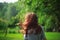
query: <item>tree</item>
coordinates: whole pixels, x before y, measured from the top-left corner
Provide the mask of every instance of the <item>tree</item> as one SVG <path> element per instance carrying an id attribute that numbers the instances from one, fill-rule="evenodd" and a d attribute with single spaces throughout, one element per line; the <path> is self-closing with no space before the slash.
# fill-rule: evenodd
<path id="1" fill-rule="evenodd" d="M 19 7 L 20 11 L 18 13 L 18 17 L 21 17 L 19 18 L 23 20 L 23 17 L 21 16 L 24 16 L 25 12 L 30 11 L 32 11 L 36 13 L 38 17 L 38 21 L 40 24 L 44 24 L 46 31 L 48 28 L 52 28 L 50 29 L 53 30 L 53 28 L 58 28 L 56 29 L 60 28 L 58 26 L 59 22 L 60 24 L 59 19 L 59 15 L 60 11 L 59 13 L 60 6 L 58 6 L 59 4 L 59 0 L 20 0 L 16 3 L 19 4 L 17 6 Z M 49 23 L 49 24 L 48 25 L 48 23 Z"/>

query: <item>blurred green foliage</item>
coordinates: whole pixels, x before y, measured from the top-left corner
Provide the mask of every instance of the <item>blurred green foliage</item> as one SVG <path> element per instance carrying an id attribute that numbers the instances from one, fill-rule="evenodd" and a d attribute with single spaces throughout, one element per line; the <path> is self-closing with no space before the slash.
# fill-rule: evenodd
<path id="1" fill-rule="evenodd" d="M 40 25 L 43 26 L 45 31 L 47 31 L 47 32 L 60 32 L 60 0 L 18 0 L 18 2 L 15 2 L 15 3 L 6 3 L 5 1 L 4 3 L 0 3 L 0 38 L 1 40 L 17 40 L 17 39 L 20 39 L 23 40 L 23 38 L 22 38 L 23 36 L 21 34 L 17 34 L 17 33 L 20 33 L 20 30 L 21 28 L 19 26 L 16 25 L 18 22 L 23 22 L 24 21 L 24 16 L 25 16 L 26 12 L 34 12 L 37 16 L 38 17 L 38 22 Z M 53 40 L 54 39 L 54 40 L 59 40 L 59 37 L 58 37 L 59 33 L 57 33 L 57 35 L 53 33 L 48 33 L 46 34 L 47 40 Z M 56 37 L 57 39 L 55 39 L 53 37 Z M 11 38 L 14 38 L 14 39 L 11 39 Z M 11 33 L 13 33 L 12 35 Z M 51 37 L 53 35 L 53 37 Z M 56 35 L 56 36 L 54 36 L 54 35 Z M 9 33 L 10 33 L 10 34 Z M 15 33 L 16 33 L 16 34 Z M 53 34 L 54 34 L 54 35 Z"/>
<path id="2" fill-rule="evenodd" d="M 38 17 L 38 23 L 43 26 L 44 26 L 45 31 L 59 31 L 60 29 L 59 30 L 60 24 L 60 5 L 59 7 L 60 3 L 59 1 L 60 1 L 60 0 L 22 0 L 18 0 L 18 2 L 12 3 L 7 3 L 3 2 L 5 3 L 0 3 L 0 17 L 1 21 L 0 19 L 0 25 L 1 29 L 6 28 L 4 29 L 8 28 L 6 29 L 11 28 L 15 28 L 17 26 L 15 24 L 21 21 L 24 21 L 24 17 L 27 11 L 28 12 L 34 12 Z M 6 21 L 6 22 L 5 23 L 5 21 Z"/>
<path id="3" fill-rule="evenodd" d="M 17 8 L 16 6 L 17 10 L 21 10 L 18 12 L 18 13 L 16 17 L 18 17 L 23 20 L 24 20 L 24 17 L 25 13 L 30 11 L 31 13 L 31 11 L 36 13 L 36 14 L 38 17 L 38 23 L 44 26 L 45 30 L 46 31 L 58 31 L 59 30 L 60 22 L 60 13 L 59 15 L 60 11 L 59 4 L 59 0 L 19 0 L 17 3 Z M 18 9 L 18 8 L 19 8 L 20 9 Z M 56 30 L 54 30 L 54 29 L 55 29 Z"/>

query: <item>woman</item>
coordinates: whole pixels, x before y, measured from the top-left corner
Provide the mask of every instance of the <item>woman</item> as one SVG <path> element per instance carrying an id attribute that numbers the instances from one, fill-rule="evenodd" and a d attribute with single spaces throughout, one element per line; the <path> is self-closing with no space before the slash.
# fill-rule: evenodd
<path id="1" fill-rule="evenodd" d="M 36 14 L 32 12 L 28 12 L 25 16 L 25 20 L 22 24 L 21 22 L 20 25 L 22 28 L 21 32 L 24 34 L 24 40 L 46 40 L 46 39 L 43 28 L 38 24 L 38 19 Z"/>

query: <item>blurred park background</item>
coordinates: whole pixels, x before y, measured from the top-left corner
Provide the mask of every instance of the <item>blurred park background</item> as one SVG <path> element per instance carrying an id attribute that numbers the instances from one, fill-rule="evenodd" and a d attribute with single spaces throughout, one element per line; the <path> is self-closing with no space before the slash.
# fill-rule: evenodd
<path id="1" fill-rule="evenodd" d="M 0 40 L 23 40 L 23 36 L 19 31 L 21 28 L 18 26 L 16 24 L 21 21 L 24 21 L 24 17 L 25 13 L 30 11 L 31 12 L 35 12 L 35 13 L 38 17 L 38 23 L 44 27 L 44 29 L 47 40 L 60 40 L 60 0 L 19 0 L 15 2 L 7 2 L 3 1 L 5 2 L 0 2 Z M 1 1 L 2 0 L 0 0 L 0 1 Z M 8 0 L 6 0 L 6 1 L 7 1 Z M 12 1 L 13 0 L 11 0 L 11 1 Z"/>

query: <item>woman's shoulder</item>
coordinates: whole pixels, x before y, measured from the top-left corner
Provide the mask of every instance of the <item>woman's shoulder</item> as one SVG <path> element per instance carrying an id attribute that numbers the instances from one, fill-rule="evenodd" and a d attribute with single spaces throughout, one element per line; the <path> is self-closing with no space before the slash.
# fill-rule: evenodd
<path id="1" fill-rule="evenodd" d="M 44 26 L 40 25 L 39 24 L 39 28 L 41 28 L 41 30 L 44 30 Z"/>
<path id="2" fill-rule="evenodd" d="M 37 29 L 42 30 L 42 26 L 40 25 L 38 25 Z"/>
<path id="3" fill-rule="evenodd" d="M 36 32 L 36 34 L 40 34 L 42 30 L 42 29 L 40 25 L 38 25 L 35 30 Z"/>

